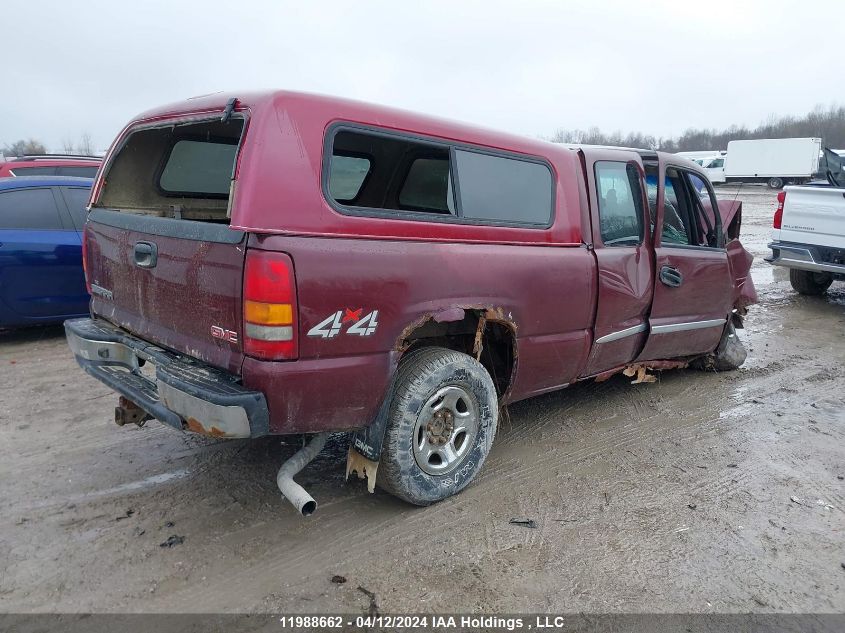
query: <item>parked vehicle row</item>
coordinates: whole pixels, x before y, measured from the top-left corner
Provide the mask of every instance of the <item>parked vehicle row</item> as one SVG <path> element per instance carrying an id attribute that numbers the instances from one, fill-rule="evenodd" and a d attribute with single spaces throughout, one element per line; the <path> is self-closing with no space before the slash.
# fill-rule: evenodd
<path id="1" fill-rule="evenodd" d="M 256 437 L 268 434 L 316 433 L 314 441 L 279 471 L 279 488 L 306 515 L 316 504 L 290 477 L 319 451 L 328 431 L 354 432 L 348 463 L 375 483 L 411 503 L 426 505 L 461 491 L 481 469 L 495 435 L 500 406 L 588 379 L 690 365 L 728 369 L 742 364 L 746 354 L 734 331 L 755 295 L 749 272 L 751 257 L 739 242 L 741 203 L 718 200 L 700 165 L 660 152 L 587 147 L 573 149 L 366 104 L 290 92 L 203 97 L 150 111 L 133 120 L 116 139 L 94 184 L 83 246 L 92 317 L 65 322 L 68 341 L 81 367 L 122 395 L 115 415 L 119 423 L 155 418 L 177 429 L 221 437 Z"/>
<path id="2" fill-rule="evenodd" d="M 771 189 L 780 189 L 786 184 L 804 184 L 821 174 L 822 141 L 818 138 L 789 138 L 787 139 L 771 139 L 739 140 L 728 142 L 727 151 L 680 152 L 679 154 L 692 159 L 703 167 L 712 183 L 766 183 Z"/>

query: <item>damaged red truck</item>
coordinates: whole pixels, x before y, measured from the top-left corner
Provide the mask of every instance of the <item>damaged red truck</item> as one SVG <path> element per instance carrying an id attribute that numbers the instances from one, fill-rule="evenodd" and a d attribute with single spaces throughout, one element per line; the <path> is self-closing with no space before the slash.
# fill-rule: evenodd
<path id="1" fill-rule="evenodd" d="M 739 242 L 741 203 L 719 201 L 700 167 L 677 156 L 644 150 L 561 146 L 347 100 L 284 91 L 202 97 L 144 113 L 124 129 L 108 152 L 93 189 L 83 248 L 92 318 L 65 322 L 69 344 L 82 368 L 121 394 L 115 418 L 121 424 L 155 418 L 177 429 L 219 437 L 246 438 L 274 434 L 317 434 L 279 473 L 280 490 L 306 515 L 317 505 L 291 478 L 321 449 L 329 432 L 353 432 L 348 467 L 406 501 L 424 506 L 461 491 L 479 471 L 491 447 L 501 406 L 583 380 L 691 365 L 722 370 L 740 366 L 746 354 L 734 332 L 756 295 L 749 274 L 751 257 Z"/>

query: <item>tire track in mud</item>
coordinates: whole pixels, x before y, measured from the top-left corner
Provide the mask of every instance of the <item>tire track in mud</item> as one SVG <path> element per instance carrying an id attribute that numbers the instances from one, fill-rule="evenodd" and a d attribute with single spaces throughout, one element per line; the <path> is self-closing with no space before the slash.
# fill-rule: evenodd
<path id="1" fill-rule="evenodd" d="M 538 470 L 553 466 L 573 465 L 605 453 L 649 440 L 662 431 L 658 425 L 644 433 L 642 417 L 638 422 L 626 425 L 621 438 L 619 428 L 604 428 L 604 437 L 587 447 L 562 455 L 552 448 L 531 466 L 519 465 L 514 461 L 515 468 L 503 468 L 501 464 L 484 471 L 478 482 L 461 496 L 462 504 L 467 505 L 467 493 L 474 491 L 473 505 L 482 502 L 485 497 L 495 494 L 496 482 L 503 479 L 528 478 Z M 370 523 L 364 528 L 349 528 L 349 515 L 356 510 L 352 508 L 337 515 L 318 528 L 332 533 L 337 526 L 344 526 L 344 542 L 352 552 L 362 548 L 370 552 L 375 543 L 363 548 L 376 532 L 380 539 L 403 546 L 419 539 L 416 528 L 417 524 L 434 525 L 447 528 L 460 522 L 463 517 L 451 507 L 452 502 L 448 501 L 418 513 L 417 517 L 389 517 L 374 524 Z M 262 564 L 258 570 L 254 566 L 242 577 L 228 578 L 226 582 L 249 582 L 249 576 L 272 577 L 283 568 L 290 574 L 312 568 L 318 563 L 329 564 L 335 556 L 334 552 L 322 555 L 307 551 L 295 557 L 282 556 L 276 561 Z M 485 530 L 485 550 L 489 553 L 501 548 L 502 543 L 496 536 L 496 530 Z M 349 554 L 337 561 L 353 565 L 370 556 Z M 179 604 L 190 604 L 194 607 L 199 607 L 198 598 L 190 594 L 180 598 Z M 693 427 L 701 425 L 701 419 L 687 419 L 685 426 Z M 529 546 L 539 537 L 522 536 Z M 645 421 L 655 420 L 659 414 L 654 411 Z M 634 403 L 636 408 L 644 410 L 642 403 Z M 681 426 L 675 425 L 672 430 L 677 431 Z"/>
<path id="2" fill-rule="evenodd" d="M 665 372 L 656 384 L 631 386 L 623 377 L 601 384 L 584 384 L 511 407 L 512 423 L 504 419 L 491 456 L 476 482 L 458 497 L 425 509 L 413 509 L 382 494 L 368 495 L 361 482 L 342 487 L 343 459 L 333 455 L 319 460 L 298 477 L 320 502 L 319 513 L 306 522 L 296 517 L 274 487 L 274 472 L 293 447 L 178 440 L 164 426 L 131 438 L 119 429 L 106 430 L 110 411 L 104 400 L 86 401 L 63 389 L 76 415 L 89 420 L 104 415 L 102 431 L 74 425 L 66 447 L 39 456 L 35 434 L 16 444 L 28 456 L 10 467 L 34 499 L 57 497 L 57 504 L 34 511 L 26 528 L 0 525 L 0 550 L 15 552 L 0 582 L 0 604 L 37 610 L 47 598 L 66 609 L 122 609 L 150 611 L 293 610 L 364 610 L 366 601 L 353 589 L 359 583 L 377 592 L 383 609 L 472 609 L 665 610 L 684 603 L 691 610 L 760 610 L 755 594 L 775 610 L 842 610 L 838 558 L 841 548 L 841 487 L 832 476 L 841 463 L 842 427 L 835 424 L 842 405 L 842 352 L 824 330 L 842 309 L 822 304 L 809 321 L 805 314 L 815 307 L 781 290 L 781 283 L 760 294 L 765 302 L 751 317 L 744 337 L 752 351 L 746 371 L 713 375 L 689 371 Z M 184 467 L 192 475 L 164 485 L 80 501 L 72 511 L 59 504 L 64 492 L 90 488 L 98 490 Z M 48 489 L 36 481 L 53 460 L 66 467 L 68 458 L 75 473 L 88 473 L 87 481 Z M 178 550 L 159 550 L 160 524 L 171 517 L 187 540 Z M 140 507 L 141 521 L 113 523 L 117 508 Z M 816 493 L 837 510 L 791 503 L 791 493 L 814 505 Z M 536 531 L 507 524 L 516 515 L 536 519 Z M 332 572 L 351 578 L 344 589 L 328 584 Z M 54 416 L 59 409 L 26 405 L 17 409 Z M 131 535 L 136 525 L 151 532 L 142 541 Z M 53 365 L 78 372 L 71 361 Z M 9 497 L 16 511 L 25 500 Z"/>

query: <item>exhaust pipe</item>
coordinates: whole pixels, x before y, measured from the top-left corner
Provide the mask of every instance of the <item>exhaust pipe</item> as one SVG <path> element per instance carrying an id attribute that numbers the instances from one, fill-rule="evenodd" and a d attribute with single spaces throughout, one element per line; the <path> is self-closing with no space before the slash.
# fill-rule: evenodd
<path id="1" fill-rule="evenodd" d="M 314 436 L 310 443 L 305 446 L 284 462 L 277 474 L 277 485 L 283 496 L 304 516 L 309 516 L 317 509 L 317 503 L 305 489 L 294 481 L 293 477 L 298 473 L 315 458 L 325 446 L 329 433 L 321 433 Z"/>

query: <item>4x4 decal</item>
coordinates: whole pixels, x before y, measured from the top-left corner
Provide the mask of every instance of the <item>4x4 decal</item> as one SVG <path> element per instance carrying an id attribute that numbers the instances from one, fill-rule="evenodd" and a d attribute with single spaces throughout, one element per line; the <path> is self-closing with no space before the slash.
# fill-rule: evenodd
<path id="1" fill-rule="evenodd" d="M 377 324 L 378 310 L 374 310 L 362 316 L 364 308 L 355 309 L 345 308 L 331 314 L 308 331 L 307 335 L 316 337 L 331 338 L 338 336 L 346 324 L 352 323 L 347 329 L 346 334 L 362 336 L 369 336 L 376 332 Z"/>

